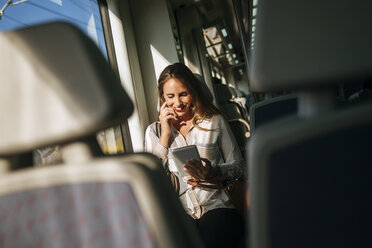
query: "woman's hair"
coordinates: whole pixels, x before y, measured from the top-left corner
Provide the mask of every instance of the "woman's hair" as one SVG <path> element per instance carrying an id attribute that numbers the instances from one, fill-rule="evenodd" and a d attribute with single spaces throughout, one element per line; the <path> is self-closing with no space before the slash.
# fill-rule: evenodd
<path id="1" fill-rule="evenodd" d="M 211 130 L 202 128 L 198 125 L 202 120 L 211 118 L 215 115 L 220 113 L 218 109 L 214 105 L 210 99 L 206 94 L 201 84 L 202 84 L 195 76 L 189 68 L 185 65 L 181 63 L 176 63 L 166 67 L 161 73 L 158 80 L 158 93 L 160 101 L 160 106 L 162 106 L 165 101 L 163 87 L 168 80 L 172 78 L 176 78 L 181 81 L 188 90 L 192 97 L 192 105 L 191 110 L 193 114 L 193 124 L 198 128 L 207 131 Z"/>

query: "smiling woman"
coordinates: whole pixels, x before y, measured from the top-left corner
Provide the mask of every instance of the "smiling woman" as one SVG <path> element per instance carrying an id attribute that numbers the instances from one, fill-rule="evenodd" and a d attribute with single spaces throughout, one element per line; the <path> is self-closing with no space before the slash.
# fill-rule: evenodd
<path id="1" fill-rule="evenodd" d="M 146 130 L 145 139 L 145 150 L 153 153 L 162 159 L 166 170 L 172 172 L 179 180 L 179 198 L 187 214 L 192 217 L 199 230 L 206 247 L 234 247 L 244 233 L 244 223 L 225 191 L 220 188 L 213 189 L 203 187 L 203 185 L 195 185 L 195 181 L 211 182 L 215 180 L 236 179 L 245 177 L 243 161 L 237 144 L 227 123 L 213 104 L 210 98 L 206 96 L 200 82 L 186 65 L 180 63 L 176 63 L 166 67 L 160 75 L 158 82 L 158 91 L 161 107 L 159 113 L 159 122 L 152 123 Z M 176 162 L 172 155 L 172 149 L 188 146 L 195 144 L 200 155 L 201 162 L 190 158 L 184 166 L 184 171 L 192 177 L 193 181 L 181 176 L 177 169 Z M 157 126 L 161 127 L 159 132 Z"/>

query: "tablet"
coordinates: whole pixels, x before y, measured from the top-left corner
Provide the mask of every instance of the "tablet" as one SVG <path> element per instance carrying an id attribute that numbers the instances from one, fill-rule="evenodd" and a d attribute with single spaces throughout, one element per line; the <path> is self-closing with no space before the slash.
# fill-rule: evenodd
<path id="1" fill-rule="evenodd" d="M 201 161 L 196 145 L 191 145 L 182 147 L 179 148 L 171 149 L 170 152 L 174 161 L 178 171 L 181 177 L 190 177 L 190 175 L 184 171 L 184 163 L 185 165 L 187 160 L 195 159 L 199 161 Z"/>

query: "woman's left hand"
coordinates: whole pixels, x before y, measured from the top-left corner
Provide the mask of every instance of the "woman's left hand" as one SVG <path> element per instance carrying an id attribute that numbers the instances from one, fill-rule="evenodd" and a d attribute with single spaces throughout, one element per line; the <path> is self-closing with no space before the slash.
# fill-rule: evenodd
<path id="1" fill-rule="evenodd" d="M 184 170 L 190 175 L 197 180 L 200 181 L 214 182 L 220 175 L 219 170 L 219 168 L 212 166 L 211 167 L 211 163 L 208 159 L 202 158 L 200 159 L 204 162 L 204 166 L 200 161 L 194 159 L 186 161 L 188 162 L 184 166 Z M 188 183 L 194 186 L 196 186 L 190 183 Z"/>

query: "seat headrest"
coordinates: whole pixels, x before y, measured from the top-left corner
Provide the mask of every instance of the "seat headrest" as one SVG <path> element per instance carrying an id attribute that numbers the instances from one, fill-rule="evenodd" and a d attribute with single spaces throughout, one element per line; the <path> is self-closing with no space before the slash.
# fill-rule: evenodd
<path id="1" fill-rule="evenodd" d="M 132 114 L 133 105 L 130 99 L 123 89 L 119 80 L 102 54 L 92 40 L 91 40 L 78 29 L 70 24 L 57 22 L 32 27 L 0 34 L 0 89 L 0 155 L 6 155 L 31 150 L 38 147 L 70 141 L 91 135 L 102 129 L 118 124 Z"/>
<path id="2" fill-rule="evenodd" d="M 216 93 L 216 97 L 219 103 L 222 104 L 223 104 L 230 101 L 233 97 L 233 96 L 228 86 L 224 84 L 217 84 L 216 86 L 215 84 Z"/>
<path id="3" fill-rule="evenodd" d="M 200 84 L 203 91 L 205 95 L 210 102 L 213 102 L 214 98 L 214 97 L 207 85 L 203 77 L 199 74 L 198 73 L 194 73 L 194 76 L 199 80 L 201 84 Z"/>
<path id="4" fill-rule="evenodd" d="M 364 0 L 351 2 L 347 0 L 331 1 L 314 0 L 310 1 L 285 0 L 281 1 L 260 0 L 258 4 L 254 49 L 251 61 L 251 85 L 253 91 L 268 91 L 283 90 L 319 86 L 327 84 L 337 84 L 357 79 L 370 77 L 372 73 L 372 1 Z"/>
<path id="5" fill-rule="evenodd" d="M 231 94 L 233 98 L 237 98 L 239 96 L 238 93 L 237 89 L 234 87 L 228 85 L 228 88 L 231 93 Z"/>

